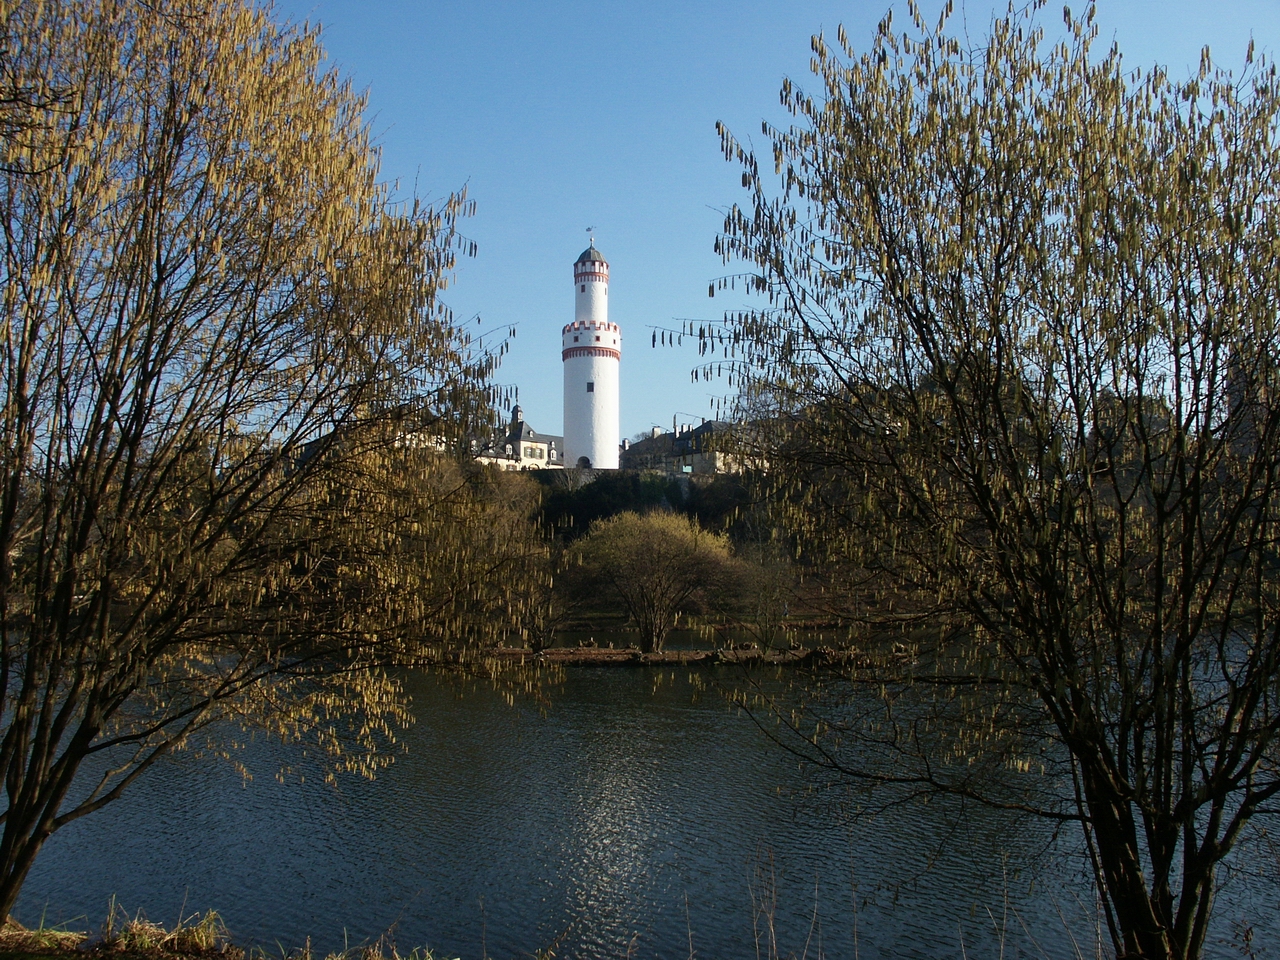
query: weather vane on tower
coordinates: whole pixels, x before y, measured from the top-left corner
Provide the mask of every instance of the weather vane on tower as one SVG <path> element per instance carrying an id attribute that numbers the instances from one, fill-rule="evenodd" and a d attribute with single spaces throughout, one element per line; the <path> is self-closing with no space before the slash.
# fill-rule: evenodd
<path id="1" fill-rule="evenodd" d="M 594 231 L 594 227 L 588 226 L 586 229 L 589 235 L 589 241 L 590 245 L 594 245 L 594 237 L 593 235 Z"/>

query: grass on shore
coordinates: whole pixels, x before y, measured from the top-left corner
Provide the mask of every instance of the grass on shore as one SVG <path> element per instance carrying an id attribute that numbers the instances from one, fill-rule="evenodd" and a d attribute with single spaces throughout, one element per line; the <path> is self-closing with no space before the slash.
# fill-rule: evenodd
<path id="1" fill-rule="evenodd" d="M 236 960 L 446 960 L 425 949 L 415 949 L 407 954 L 400 954 L 393 941 L 384 936 L 375 942 L 320 956 L 312 953 L 310 943 L 288 952 L 282 947 L 278 956 L 256 949 L 248 953 L 231 943 L 227 929 L 220 915 L 212 910 L 180 920 L 171 930 L 147 919 L 140 913 L 131 917 L 113 902 L 110 915 L 96 938 L 88 932 L 69 930 L 67 926 L 26 928 L 10 917 L 0 927 L 0 960 L 68 960 L 72 957 L 99 957 L 103 960 Z"/>

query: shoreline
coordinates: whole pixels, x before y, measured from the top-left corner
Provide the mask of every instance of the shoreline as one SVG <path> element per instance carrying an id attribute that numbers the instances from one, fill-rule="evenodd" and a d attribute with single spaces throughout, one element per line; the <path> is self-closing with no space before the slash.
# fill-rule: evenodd
<path id="1" fill-rule="evenodd" d="M 655 653 L 644 653 L 637 647 L 615 649 L 595 647 L 549 647 L 537 652 L 529 648 L 498 647 L 485 651 L 485 655 L 501 661 L 523 664 L 546 664 L 559 666 L 626 667 L 735 664 L 740 665 L 834 667 L 868 665 L 868 658 L 858 651 L 838 650 L 828 647 L 780 650 L 763 650 L 757 647 L 734 648 L 715 650 L 667 650 Z"/>

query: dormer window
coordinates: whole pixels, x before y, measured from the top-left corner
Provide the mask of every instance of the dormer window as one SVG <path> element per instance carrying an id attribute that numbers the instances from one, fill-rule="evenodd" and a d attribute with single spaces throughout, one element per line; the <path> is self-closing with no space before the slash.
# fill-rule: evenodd
<path id="1" fill-rule="evenodd" d="M 512 455 L 513 449 L 511 444 L 507 443 L 505 446 L 505 452 L 507 456 Z"/>

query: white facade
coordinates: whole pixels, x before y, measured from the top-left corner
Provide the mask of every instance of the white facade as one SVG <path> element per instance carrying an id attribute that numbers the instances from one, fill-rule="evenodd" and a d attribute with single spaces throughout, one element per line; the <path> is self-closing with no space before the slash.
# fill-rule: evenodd
<path id="1" fill-rule="evenodd" d="M 621 337 L 618 325 L 608 322 L 608 264 L 593 244 L 574 263 L 575 303 L 575 321 L 562 329 L 562 357 L 564 369 L 564 462 L 567 467 L 576 467 L 584 456 L 594 469 L 618 469 L 620 441 L 619 384 Z"/>

